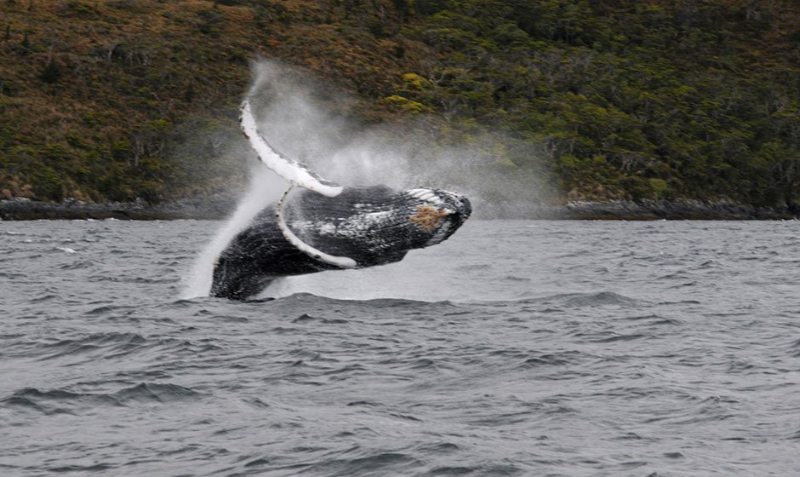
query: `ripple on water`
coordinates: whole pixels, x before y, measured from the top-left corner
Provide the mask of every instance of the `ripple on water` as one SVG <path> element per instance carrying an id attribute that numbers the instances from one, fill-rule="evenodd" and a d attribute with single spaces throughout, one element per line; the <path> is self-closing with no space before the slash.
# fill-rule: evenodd
<path id="1" fill-rule="evenodd" d="M 47 415 L 60 413 L 75 414 L 88 411 L 92 412 L 98 406 L 127 406 L 137 404 L 159 403 L 166 404 L 200 398 L 202 394 L 186 387 L 170 383 L 140 383 L 111 393 L 75 392 L 63 389 L 54 389 L 43 391 L 36 388 L 24 388 L 16 391 L 0 401 L 6 405 L 37 411 Z"/>
<path id="2" fill-rule="evenodd" d="M 21 235 L 8 235 L 0 256 L 0 300 L 2 304 L 0 416 L 0 474 L 24 477 L 54 473 L 128 475 L 554 475 L 794 475 L 800 431 L 795 404 L 800 387 L 793 361 L 800 356 L 796 297 L 798 242 L 793 224 L 594 223 L 498 221 L 491 227 L 468 228 L 435 250 L 410 254 L 398 267 L 375 268 L 376 276 L 392 276 L 392 290 L 373 278 L 356 285 L 359 272 L 339 274 L 347 299 L 325 298 L 329 290 L 310 279 L 307 292 L 277 299 L 240 302 L 211 298 L 177 300 L 175 281 L 218 224 L 206 222 L 127 223 L 14 223 Z M 54 249 L 71 246 L 78 254 Z"/>
<path id="3" fill-rule="evenodd" d="M 58 359 L 90 352 L 98 351 L 107 357 L 114 357 L 134 351 L 143 347 L 147 340 L 139 334 L 127 332 L 110 332 L 106 333 L 96 333 L 80 338 L 59 340 L 55 342 L 41 344 L 35 348 L 29 349 L 26 355 L 46 360 Z"/>

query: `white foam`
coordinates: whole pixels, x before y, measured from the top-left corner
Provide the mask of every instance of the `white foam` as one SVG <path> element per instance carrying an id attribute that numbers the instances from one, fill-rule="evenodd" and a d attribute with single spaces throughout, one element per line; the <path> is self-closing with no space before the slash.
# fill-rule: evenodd
<path id="1" fill-rule="evenodd" d="M 252 219 L 265 207 L 275 202 L 285 187 L 285 182 L 281 180 L 259 163 L 251 172 L 251 180 L 247 191 L 240 201 L 236 210 L 217 233 L 214 238 L 198 256 L 187 281 L 185 289 L 181 295 L 181 299 L 187 299 L 209 295 L 213 279 L 213 270 L 217 258 L 234 237 L 249 224 Z"/>

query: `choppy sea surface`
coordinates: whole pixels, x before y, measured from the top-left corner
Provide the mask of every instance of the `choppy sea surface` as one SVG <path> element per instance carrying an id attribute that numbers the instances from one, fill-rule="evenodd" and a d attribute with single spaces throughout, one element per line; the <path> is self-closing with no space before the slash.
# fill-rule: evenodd
<path id="1" fill-rule="evenodd" d="M 445 244 L 412 253 L 401 263 L 370 270 L 335 272 L 284 280 L 266 292 L 277 299 L 241 303 L 212 298 L 181 299 L 195 258 L 221 224 L 216 222 L 33 221 L 0 224 L 0 476 L 74 475 L 472 476 L 612 476 L 797 475 L 800 470 L 800 222 L 648 222 L 470 221 Z"/>

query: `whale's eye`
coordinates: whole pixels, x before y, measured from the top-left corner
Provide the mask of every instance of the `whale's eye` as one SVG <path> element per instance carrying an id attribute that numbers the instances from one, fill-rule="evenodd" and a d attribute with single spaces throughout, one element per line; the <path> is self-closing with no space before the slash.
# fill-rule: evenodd
<path id="1" fill-rule="evenodd" d="M 437 209 L 431 206 L 417 206 L 417 212 L 409 217 L 410 221 L 426 231 L 431 231 L 437 228 L 441 222 L 442 219 L 448 215 L 444 208 Z"/>

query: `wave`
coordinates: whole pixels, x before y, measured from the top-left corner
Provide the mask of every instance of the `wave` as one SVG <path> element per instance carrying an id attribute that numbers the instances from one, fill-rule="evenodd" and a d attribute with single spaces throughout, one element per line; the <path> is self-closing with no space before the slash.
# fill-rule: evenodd
<path id="1" fill-rule="evenodd" d="M 42 355 L 41 359 L 49 360 L 101 350 L 106 357 L 113 357 L 128 353 L 144 346 L 147 340 L 139 334 L 125 332 L 121 333 L 115 332 L 108 333 L 97 333 L 81 338 L 60 340 L 53 343 L 40 344 L 28 352 L 34 355 Z"/>
<path id="2" fill-rule="evenodd" d="M 16 407 L 40 412 L 47 415 L 58 414 L 74 414 L 84 409 L 89 409 L 101 406 L 126 406 L 136 404 L 148 404 L 155 403 L 164 404 L 184 401 L 188 399 L 196 399 L 204 395 L 187 387 L 169 383 L 153 383 L 143 382 L 132 386 L 121 389 L 113 393 L 74 392 L 63 389 L 42 390 L 30 387 L 17 390 L 7 397 L 0 400 L 3 406 Z"/>
<path id="3" fill-rule="evenodd" d="M 357 299 L 344 299 L 334 298 L 307 293 L 295 293 L 287 296 L 266 300 L 249 300 L 245 303 L 265 303 L 274 306 L 301 305 L 340 304 L 345 305 L 350 304 L 365 305 L 374 308 L 400 308 L 421 306 L 443 308 L 458 306 L 449 301 L 429 301 L 398 298 L 373 298 L 361 300 Z"/>
<path id="4" fill-rule="evenodd" d="M 164 356 L 195 355 L 209 352 L 214 353 L 224 348 L 215 343 L 217 338 L 200 338 L 191 340 L 180 337 L 146 337 L 134 332 L 107 332 L 93 334 L 81 337 L 51 341 L 18 341 L 4 349 L 0 356 L 33 359 L 41 361 L 55 361 L 72 365 L 85 362 L 96 362 L 100 360 L 129 360 L 131 355 L 138 353 L 148 353 L 143 356 L 159 362 Z"/>
<path id="5" fill-rule="evenodd" d="M 500 305 L 531 305 L 538 304 L 554 306 L 559 306 L 567 308 L 582 308 L 599 306 L 622 307 L 638 307 L 648 303 L 644 300 L 630 297 L 610 291 L 600 291 L 598 292 L 568 293 L 563 293 L 534 297 L 527 296 L 515 299 L 497 300 L 485 300 L 470 302 L 465 302 L 462 304 L 481 305 L 494 307 Z"/>
<path id="6" fill-rule="evenodd" d="M 533 368 L 553 366 L 563 366 L 575 364 L 586 358 L 589 356 L 581 352 L 570 350 L 571 351 L 566 351 L 550 353 L 531 353 L 533 355 L 526 358 L 522 364 L 523 368 Z"/>
<path id="7" fill-rule="evenodd" d="M 461 301 L 441 300 L 430 301 L 414 299 L 394 298 L 343 299 L 324 296 L 311 293 L 296 293 L 283 297 L 254 300 L 248 300 L 247 303 L 262 303 L 273 302 L 277 304 L 289 304 L 300 303 L 307 304 L 320 303 L 365 304 L 377 307 L 385 307 L 389 308 L 420 305 L 457 308 L 461 305 L 484 305 L 495 306 L 505 304 L 557 304 L 573 308 L 601 306 L 636 307 L 648 303 L 643 300 L 608 291 L 580 293 L 565 293 L 549 295 L 538 297 L 526 297 L 508 300 L 491 300 Z"/>
<path id="8" fill-rule="evenodd" d="M 403 474 L 419 468 L 423 466 L 423 462 L 409 454 L 392 451 L 378 451 L 362 457 L 327 459 L 317 463 L 291 466 L 296 473 L 325 474 L 333 477 L 379 475 L 387 473 L 396 474 Z M 264 465 L 268 463 L 267 459 L 260 458 L 250 462 L 258 462 L 253 465 Z M 278 470 L 289 470 L 288 467 Z"/>
<path id="9" fill-rule="evenodd" d="M 149 383 L 145 382 L 116 392 L 113 396 L 124 403 L 130 403 L 134 402 L 141 403 L 155 402 L 162 403 L 166 403 L 186 400 L 201 396 L 203 394 L 186 387 L 170 383 Z"/>

